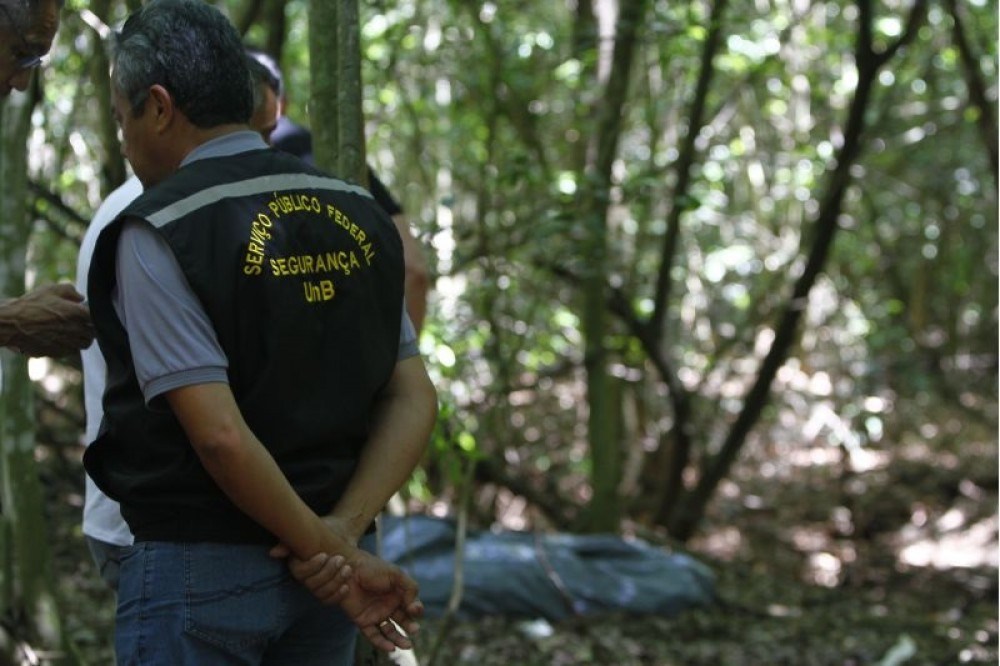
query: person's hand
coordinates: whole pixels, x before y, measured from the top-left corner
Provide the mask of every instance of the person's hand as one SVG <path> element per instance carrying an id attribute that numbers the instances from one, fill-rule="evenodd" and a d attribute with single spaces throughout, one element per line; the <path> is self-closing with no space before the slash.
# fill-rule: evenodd
<path id="1" fill-rule="evenodd" d="M 332 556 L 327 553 L 321 552 L 306 560 L 293 557 L 286 546 L 280 544 L 271 549 L 270 554 L 274 558 L 287 559 L 290 571 L 295 579 L 307 587 L 322 603 L 330 605 L 340 603 L 347 595 L 349 591 L 348 582 L 353 572 L 343 556 L 337 555 Z"/>
<path id="2" fill-rule="evenodd" d="M 28 356 L 65 356 L 89 345 L 94 336 L 89 310 L 83 303 L 83 298 L 70 284 L 52 284 L 37 288 L 21 297 L 3 304 L 0 308 L 0 328 L 4 345 Z"/>
<path id="3" fill-rule="evenodd" d="M 418 597 L 418 584 L 398 567 L 362 550 L 358 550 L 349 560 L 353 573 L 348 584 L 348 592 L 339 605 L 358 627 L 363 635 L 377 648 L 390 653 L 396 648 L 411 649 L 413 644 L 409 637 L 419 631 L 419 619 L 423 616 L 424 608 Z"/>
<path id="4" fill-rule="evenodd" d="M 349 553 L 356 550 L 357 539 L 351 535 L 343 521 L 327 516 L 322 519 L 325 537 L 320 552 L 305 560 L 293 556 L 291 549 L 281 542 L 270 550 L 270 557 L 281 559 L 287 559 L 289 568 L 294 577 L 308 588 L 312 594 L 325 604 L 338 604 L 348 593 L 347 582 L 352 572 L 344 557 L 337 553 Z"/>
<path id="5" fill-rule="evenodd" d="M 398 567 L 362 550 L 352 547 L 346 558 L 320 553 L 306 560 L 294 557 L 285 546 L 279 545 L 271 550 L 272 557 L 287 557 L 290 571 L 295 578 L 302 583 L 319 599 L 325 603 L 339 604 L 347 615 L 359 628 L 362 634 L 378 649 L 389 653 L 396 648 L 411 649 L 412 643 L 408 636 L 420 631 L 418 621 L 423 615 L 423 604 L 417 599 L 418 584 Z"/>

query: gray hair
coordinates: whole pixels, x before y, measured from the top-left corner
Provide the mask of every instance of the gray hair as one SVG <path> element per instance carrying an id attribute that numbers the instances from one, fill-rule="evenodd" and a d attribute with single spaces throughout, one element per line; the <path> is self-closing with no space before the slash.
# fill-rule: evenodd
<path id="1" fill-rule="evenodd" d="M 245 123 L 253 113 L 255 84 L 252 80 L 240 38 L 234 26 L 213 6 L 201 0 L 153 0 L 129 17 L 115 39 L 112 84 L 128 101 L 135 115 L 140 115 L 152 85 L 161 85 L 168 91 L 178 109 L 197 127 L 208 128 L 231 123 Z"/>

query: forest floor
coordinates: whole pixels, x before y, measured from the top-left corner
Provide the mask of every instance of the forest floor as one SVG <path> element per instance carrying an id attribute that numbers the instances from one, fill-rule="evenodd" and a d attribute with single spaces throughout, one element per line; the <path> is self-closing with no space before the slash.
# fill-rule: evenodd
<path id="1" fill-rule="evenodd" d="M 789 455 L 770 450 L 744 458 L 713 504 L 700 535 L 688 544 L 688 552 L 714 570 L 719 603 L 671 617 L 600 616 L 579 618 L 556 624 L 497 618 L 468 622 L 426 621 L 416 649 L 420 665 L 434 665 L 516 666 L 594 664 L 613 666 L 780 665 L 881 666 L 998 663 L 998 461 L 994 438 L 975 445 L 965 441 L 955 452 L 932 451 L 917 444 L 886 453 L 861 452 L 846 471 L 843 456 L 828 447 Z M 113 598 L 96 576 L 79 528 L 82 487 L 78 455 L 67 451 L 42 461 L 65 624 L 80 654 L 91 664 L 112 664 L 110 639 L 113 623 Z"/>

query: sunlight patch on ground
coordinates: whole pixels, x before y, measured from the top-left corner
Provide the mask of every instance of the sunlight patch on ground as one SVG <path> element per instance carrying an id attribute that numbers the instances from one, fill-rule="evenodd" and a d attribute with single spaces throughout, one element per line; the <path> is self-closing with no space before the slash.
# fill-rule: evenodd
<path id="1" fill-rule="evenodd" d="M 796 550 L 807 555 L 803 569 L 802 578 L 807 583 L 824 587 L 833 588 L 841 584 L 845 571 L 845 566 L 855 562 L 857 556 L 852 544 L 834 542 L 827 528 L 793 527 L 789 535 Z"/>
<path id="2" fill-rule="evenodd" d="M 787 458 L 791 465 L 798 467 L 826 466 L 840 464 L 844 454 L 842 448 L 825 443 L 824 444 L 799 448 L 788 453 Z M 849 450 L 851 471 L 858 473 L 865 472 L 886 467 L 891 459 L 889 452 L 873 450 L 859 447 Z"/>
<path id="3" fill-rule="evenodd" d="M 699 552 L 705 552 L 718 559 L 734 559 L 744 545 L 744 539 L 737 527 L 724 527 L 706 534 L 701 538 L 696 540 L 697 544 L 695 550 Z"/>
<path id="4" fill-rule="evenodd" d="M 842 574 L 842 562 L 840 558 L 828 552 L 820 552 L 809 555 L 806 577 L 809 582 L 823 587 L 834 588 L 840 583 Z"/>
<path id="5" fill-rule="evenodd" d="M 955 453 L 934 448 L 931 444 L 925 441 L 909 441 L 900 446 L 897 452 L 897 458 L 915 461 L 925 461 L 932 460 L 937 467 L 948 469 L 955 469 L 959 467 L 962 459 Z M 963 443 L 963 451 L 969 455 L 982 453 L 981 448 L 975 441 Z"/>
<path id="6" fill-rule="evenodd" d="M 998 567 L 1000 560 L 998 553 L 998 530 L 1000 523 L 997 514 L 964 527 L 964 516 L 955 508 L 939 518 L 934 524 L 936 534 L 931 534 L 912 525 L 905 527 L 900 534 L 902 545 L 898 557 L 900 563 L 912 566 L 931 567 L 938 569 L 988 567 Z"/>
<path id="7" fill-rule="evenodd" d="M 792 529 L 791 538 L 795 548 L 801 552 L 814 552 L 819 550 L 829 543 L 830 539 L 825 528 L 796 527 Z"/>

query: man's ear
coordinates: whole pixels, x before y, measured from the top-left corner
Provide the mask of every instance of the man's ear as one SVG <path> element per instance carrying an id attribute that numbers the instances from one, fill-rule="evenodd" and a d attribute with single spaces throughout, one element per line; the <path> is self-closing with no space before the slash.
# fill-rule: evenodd
<path id="1" fill-rule="evenodd" d="M 173 120 L 176 109 L 171 95 L 162 85 L 156 84 L 150 87 L 148 102 L 150 110 L 153 114 L 154 126 L 157 130 L 162 131 L 168 128 Z"/>

